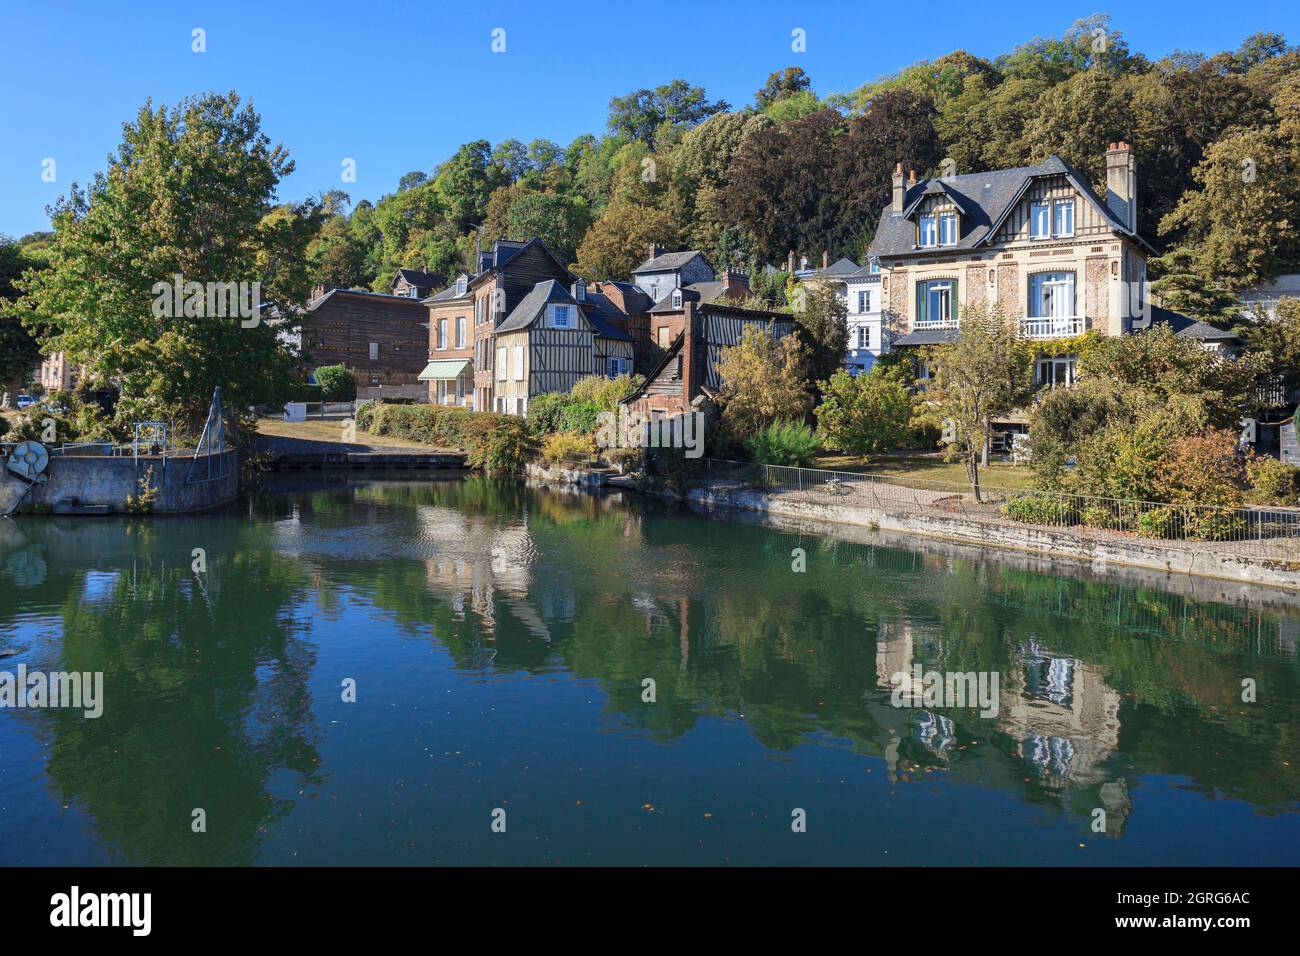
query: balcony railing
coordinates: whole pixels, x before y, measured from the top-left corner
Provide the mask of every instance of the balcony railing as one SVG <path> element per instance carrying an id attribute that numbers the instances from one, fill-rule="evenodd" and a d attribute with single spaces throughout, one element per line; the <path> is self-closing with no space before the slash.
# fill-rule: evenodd
<path id="1" fill-rule="evenodd" d="M 1020 323 L 1020 331 L 1023 336 L 1030 339 L 1050 339 L 1077 336 L 1083 333 L 1086 321 L 1080 316 L 1063 316 L 1061 317 L 1045 317 L 1023 318 Z"/>
<path id="2" fill-rule="evenodd" d="M 957 317 L 934 320 L 917 320 L 912 323 L 912 330 L 935 329 L 955 329 L 959 327 L 959 321 Z"/>

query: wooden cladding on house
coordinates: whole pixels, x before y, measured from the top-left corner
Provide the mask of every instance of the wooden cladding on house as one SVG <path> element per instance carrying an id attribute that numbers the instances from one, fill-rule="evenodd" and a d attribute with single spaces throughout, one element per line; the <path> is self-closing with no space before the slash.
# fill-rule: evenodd
<path id="1" fill-rule="evenodd" d="M 1000 228 L 994 240 L 997 244 L 1031 240 L 1030 222 L 1033 203 L 1074 199 L 1074 209 L 1073 238 L 1109 235 L 1113 227 L 1092 202 L 1077 192 L 1064 176 L 1033 181 L 1010 215 Z"/>

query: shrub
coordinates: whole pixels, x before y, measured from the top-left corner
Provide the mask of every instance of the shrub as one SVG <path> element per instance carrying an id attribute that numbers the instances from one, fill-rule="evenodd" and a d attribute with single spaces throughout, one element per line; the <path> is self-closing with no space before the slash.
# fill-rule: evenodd
<path id="1" fill-rule="evenodd" d="M 1059 526 L 1073 525 L 1079 521 L 1079 515 L 1067 499 L 1057 495 L 1040 493 L 1023 495 L 1012 498 L 1001 508 L 1002 517 L 1026 523 Z"/>
<path id="2" fill-rule="evenodd" d="M 1300 494 L 1300 469 L 1270 457 L 1252 456 L 1246 463 L 1246 475 L 1250 490 L 1249 496 L 1252 501 L 1263 504 L 1295 505 Z"/>
<path id="3" fill-rule="evenodd" d="M 599 416 L 605 409 L 595 403 L 579 402 L 571 402 L 562 409 L 559 418 L 559 431 L 574 432 L 585 434 L 594 433 L 598 425 Z"/>
<path id="4" fill-rule="evenodd" d="M 575 403 L 596 405 L 601 411 L 616 411 L 618 401 L 636 389 L 643 380 L 643 376 L 632 376 L 624 374 L 615 378 L 593 375 L 581 379 L 574 384 L 569 393 L 569 398 Z"/>
<path id="5" fill-rule="evenodd" d="M 373 427 L 375 411 L 379 407 L 379 403 L 373 400 L 369 400 L 359 404 L 356 409 L 354 415 L 354 419 L 357 429 L 363 431 L 371 431 Z"/>
<path id="6" fill-rule="evenodd" d="M 818 447 L 817 434 L 803 422 L 773 422 L 749 438 L 745 444 L 753 460 L 767 464 L 804 467 L 810 465 Z"/>
<path id="7" fill-rule="evenodd" d="M 570 400 L 568 395 L 563 393 L 543 393 L 532 398 L 529 402 L 527 412 L 528 429 L 535 435 L 541 436 L 560 431 L 560 419 Z"/>
<path id="8" fill-rule="evenodd" d="M 554 463 L 573 462 L 584 462 L 590 458 L 594 449 L 593 443 L 590 437 L 570 432 L 558 432 L 547 436 L 542 442 L 541 453 L 545 461 Z"/>
<path id="9" fill-rule="evenodd" d="M 1112 530 L 1129 530 L 1131 525 L 1131 519 L 1124 514 L 1122 505 L 1118 511 L 1099 505 L 1095 505 L 1083 509 L 1080 516 L 1082 523 L 1087 526 L 1093 528 Z"/>
<path id="10" fill-rule="evenodd" d="M 1155 538 L 1167 538 L 1176 537 L 1182 526 L 1181 516 L 1170 508 L 1158 508 L 1145 511 L 1137 518 L 1137 530 L 1143 536 Z"/>
<path id="11" fill-rule="evenodd" d="M 534 451 L 535 442 L 523 418 L 488 412 L 476 412 L 452 406 L 423 405 L 398 405 L 381 402 L 363 404 L 357 415 L 357 426 L 380 436 L 390 435 L 444 448 L 459 448 L 466 452 L 468 466 L 494 472 L 511 472 L 519 470 Z"/>
<path id="12" fill-rule="evenodd" d="M 820 386 L 824 399 L 816 410 L 819 438 L 829 447 L 856 454 L 866 454 L 901 447 L 909 441 L 914 399 L 908 388 L 895 376 L 888 375 L 886 369 L 873 370 L 854 376 L 844 369 L 839 370 Z"/>
<path id="13" fill-rule="evenodd" d="M 356 397 L 357 391 L 356 381 L 352 372 L 346 367 L 342 365 L 323 366 L 315 370 L 315 376 L 322 393 L 324 401 L 333 402 L 353 401 Z"/>

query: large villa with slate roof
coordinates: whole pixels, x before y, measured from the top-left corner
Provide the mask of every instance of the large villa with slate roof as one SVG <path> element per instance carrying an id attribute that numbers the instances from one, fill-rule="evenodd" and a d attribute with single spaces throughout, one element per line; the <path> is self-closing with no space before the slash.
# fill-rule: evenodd
<path id="1" fill-rule="evenodd" d="M 913 173 L 905 183 L 901 164 L 894 170 L 891 205 L 884 209 L 868 255 L 880 264 L 881 306 L 895 346 L 938 344 L 952 339 L 959 328 L 962 308 L 996 304 L 1019 319 L 1023 336 L 1034 341 L 1072 338 L 1090 330 L 1116 336 L 1149 326 L 1152 310 L 1145 297 L 1148 246 L 1136 232 L 1137 183 L 1132 148 L 1122 142 L 1111 145 L 1106 157 L 1107 195 L 1103 201 L 1080 172 L 1057 156 L 1033 166 L 917 181 Z M 1038 363 L 1037 373 L 1041 384 L 1067 384 L 1073 381 L 1073 356 L 1063 355 Z"/>

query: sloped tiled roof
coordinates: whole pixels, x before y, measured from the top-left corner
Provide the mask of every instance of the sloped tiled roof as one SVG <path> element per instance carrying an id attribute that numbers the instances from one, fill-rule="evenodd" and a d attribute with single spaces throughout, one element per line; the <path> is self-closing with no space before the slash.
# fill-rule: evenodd
<path id="1" fill-rule="evenodd" d="M 632 341 L 632 337 L 619 324 L 626 325 L 627 315 L 602 293 L 595 292 L 588 288 L 583 310 L 598 336 L 625 341 Z"/>
<path id="2" fill-rule="evenodd" d="M 632 271 L 633 276 L 640 273 L 666 271 L 672 271 L 683 267 L 697 256 L 703 256 L 699 250 L 688 250 L 679 252 L 667 252 L 645 262 Z"/>
<path id="3" fill-rule="evenodd" d="M 903 203 L 904 211 L 896 214 L 888 204 L 882 211 L 878 228 L 868 254 L 875 256 L 933 255 L 937 252 L 968 250 L 979 246 L 992 238 L 1002 222 L 1035 179 L 1053 176 L 1065 176 L 1078 191 L 1096 206 L 1114 231 L 1137 238 L 1096 193 L 1083 174 L 1055 154 L 1041 164 L 946 177 L 942 180 L 922 180 L 906 190 Z M 963 234 L 955 245 L 937 248 L 916 249 L 915 223 L 908 217 L 920 199 L 937 192 L 948 194 L 964 211 Z"/>
<path id="4" fill-rule="evenodd" d="M 398 268 L 393 283 L 395 286 L 398 277 L 405 279 L 410 285 L 426 288 L 433 288 L 445 283 L 444 277 L 439 274 L 404 268 Z"/>
<path id="5" fill-rule="evenodd" d="M 564 286 L 554 280 L 546 280 L 537 284 L 525 295 L 497 329 L 498 334 L 528 328 L 542 313 L 546 305 L 553 303 L 577 305 L 576 301 Z"/>

